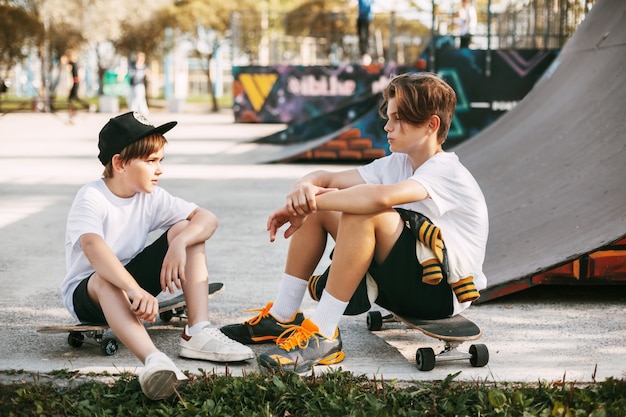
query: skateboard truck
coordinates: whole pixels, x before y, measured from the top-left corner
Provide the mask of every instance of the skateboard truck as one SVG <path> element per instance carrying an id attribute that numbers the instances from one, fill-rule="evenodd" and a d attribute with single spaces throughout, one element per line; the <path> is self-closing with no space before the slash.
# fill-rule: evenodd
<path id="1" fill-rule="evenodd" d="M 461 360 L 469 360 L 472 367 L 483 367 L 488 363 L 489 357 L 488 348 L 483 344 L 472 344 L 467 352 L 458 350 L 461 342 L 445 342 L 443 351 L 436 355 L 433 348 L 417 348 L 415 359 L 418 369 L 422 371 L 429 371 L 434 369 L 436 362 L 443 362 Z"/>
<path id="2" fill-rule="evenodd" d="M 93 344 L 99 346 L 102 353 L 107 356 L 112 356 L 116 354 L 119 346 L 116 338 L 104 337 L 104 333 L 107 327 L 105 326 L 101 329 L 97 329 L 82 331 L 70 331 L 68 335 L 68 344 L 73 347 L 77 348 L 81 347 L 84 343 Z"/>
<path id="3" fill-rule="evenodd" d="M 429 371 L 434 369 L 436 363 L 441 362 L 461 360 L 468 360 L 473 367 L 483 367 L 489 362 L 489 352 L 487 346 L 483 344 L 472 344 L 467 352 L 458 349 L 463 342 L 476 339 L 481 336 L 481 331 L 475 324 L 466 318 L 461 316 L 438 320 L 420 320 L 404 317 L 394 314 L 382 315 L 381 311 L 370 311 L 367 315 L 367 325 L 369 330 L 374 331 L 382 330 L 383 323 L 394 323 L 401 322 L 407 324 L 410 328 L 418 330 L 430 337 L 436 338 L 444 343 L 443 350 L 437 354 L 431 347 L 417 348 L 415 355 L 415 361 L 418 369 L 422 371 Z"/>

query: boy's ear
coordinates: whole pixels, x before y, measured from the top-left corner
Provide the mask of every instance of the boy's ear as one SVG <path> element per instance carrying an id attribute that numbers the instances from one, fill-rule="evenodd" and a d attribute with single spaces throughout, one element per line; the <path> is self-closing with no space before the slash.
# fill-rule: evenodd
<path id="1" fill-rule="evenodd" d="M 111 162 L 114 173 L 116 171 L 120 171 L 124 169 L 124 164 L 121 158 L 120 154 L 115 154 L 112 158 Z"/>
<path id="2" fill-rule="evenodd" d="M 437 132 L 439 129 L 441 122 L 440 118 L 436 115 L 432 115 L 429 119 L 428 126 L 432 131 Z"/>

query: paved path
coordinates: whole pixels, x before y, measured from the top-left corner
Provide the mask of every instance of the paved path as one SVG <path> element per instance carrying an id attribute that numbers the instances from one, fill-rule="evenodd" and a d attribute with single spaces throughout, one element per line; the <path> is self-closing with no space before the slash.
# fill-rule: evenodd
<path id="1" fill-rule="evenodd" d="M 115 357 L 104 357 L 97 348 L 69 348 L 64 335 L 39 334 L 35 330 L 38 326 L 73 322 L 60 301 L 59 286 L 64 274 L 64 234 L 66 213 L 79 186 L 101 175 L 97 154 L 96 136 L 100 128 L 111 115 L 80 114 L 73 125 L 68 125 L 66 115 L 32 114 L 0 115 L 0 319 L 0 370 L 23 370 L 43 373 L 61 369 L 116 372 L 121 369 L 134 370 L 141 365 L 123 346 Z M 345 318 L 341 324 L 346 356 L 341 369 L 388 380 L 437 380 L 462 370 L 459 378 L 466 380 L 515 381 L 559 380 L 578 381 L 600 380 L 610 376 L 622 378 L 626 367 L 626 330 L 622 322 L 626 312 L 626 288 L 621 287 L 567 288 L 540 288 L 473 307 L 466 314 L 481 325 L 492 358 L 486 368 L 472 368 L 465 362 L 443 363 L 430 372 L 419 372 L 414 363 L 415 347 L 432 345 L 434 341 L 418 333 L 400 328 L 373 334 L 366 329 L 365 315 Z M 265 220 L 270 211 L 283 202 L 283 196 L 296 178 L 322 165 L 301 164 L 246 165 L 233 163 L 233 158 L 221 158 L 224 153 L 252 138 L 263 136 L 281 127 L 266 125 L 235 125 L 229 111 L 216 115 L 154 113 L 151 119 L 155 124 L 175 119 L 181 122 L 170 134 L 161 184 L 175 193 L 213 211 L 220 220 L 220 227 L 208 245 L 210 279 L 226 283 L 226 292 L 210 301 L 211 320 L 218 326 L 250 317 L 245 309 L 262 306 L 274 296 L 279 283 L 287 242 L 280 239 L 270 245 L 265 229 Z M 226 371 L 225 365 L 177 358 L 178 331 L 159 330 L 152 333 L 158 345 L 173 357 L 182 368 L 194 371 L 200 368 L 221 373 Z M 228 366 L 234 374 L 258 369 L 255 361 Z M 305 313 L 310 313 L 316 304 L 307 299 L 304 305 Z M 325 166 L 328 170 L 346 168 L 341 166 Z M 265 347 L 253 347 L 259 354 Z"/>

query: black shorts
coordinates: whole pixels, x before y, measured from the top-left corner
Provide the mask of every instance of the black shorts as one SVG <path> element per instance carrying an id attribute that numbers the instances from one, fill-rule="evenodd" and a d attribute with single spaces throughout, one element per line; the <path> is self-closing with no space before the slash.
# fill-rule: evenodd
<path id="1" fill-rule="evenodd" d="M 377 283 L 378 289 L 378 296 L 375 302 L 380 306 L 397 314 L 426 319 L 438 319 L 452 316 L 453 309 L 452 289 L 446 280 L 442 280 L 438 285 L 432 285 L 421 282 L 423 269 L 416 256 L 416 240 L 412 230 L 405 226 L 400 236 L 385 261 L 380 265 L 371 264 L 369 272 Z"/>
<path id="2" fill-rule="evenodd" d="M 158 239 L 148 246 L 127 264 L 125 266 L 126 270 L 130 273 L 142 288 L 155 296 L 161 292 L 160 275 L 164 258 L 169 246 L 166 232 L 161 235 Z M 84 323 L 107 323 L 101 308 L 88 296 L 87 285 L 91 275 L 81 282 L 74 292 L 73 297 L 74 309 L 79 320 Z"/>
<path id="3" fill-rule="evenodd" d="M 438 285 L 426 284 L 422 282 L 423 269 L 416 256 L 416 239 L 411 229 L 405 226 L 401 234 L 384 262 L 378 266 L 374 260 L 367 270 L 376 282 L 378 289 L 378 294 L 375 303 L 384 308 L 397 314 L 426 319 L 438 319 L 451 316 L 454 308 L 452 299 L 453 293 L 451 287 L 444 278 Z M 348 305 L 344 314 L 348 315 L 361 314 L 371 307 L 368 298 L 365 277 L 358 286 Z M 317 297 L 321 296 L 322 287 L 326 285 L 330 267 L 328 267 L 316 284 Z"/>

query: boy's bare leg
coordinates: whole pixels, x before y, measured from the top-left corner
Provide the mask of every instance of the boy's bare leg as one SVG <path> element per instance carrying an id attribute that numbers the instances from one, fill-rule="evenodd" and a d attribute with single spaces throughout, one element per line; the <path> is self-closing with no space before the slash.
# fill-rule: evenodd
<path id="1" fill-rule="evenodd" d="M 95 292 L 99 300 L 101 300 L 100 305 L 111 329 L 120 341 L 125 346 L 144 364 L 147 356 L 154 352 L 158 351 L 142 322 L 132 312 L 130 308 L 130 303 L 125 292 L 114 286 L 107 281 L 94 274 L 89 281 L 89 289 L 90 293 Z"/>
<path id="2" fill-rule="evenodd" d="M 403 223 L 396 210 L 388 210 L 375 214 L 343 214 L 338 228 L 333 258 L 330 269 L 327 283 L 325 288 L 327 292 L 337 299 L 345 302 L 349 301 L 373 260 L 376 259 L 377 263 L 381 263 L 386 259 L 403 229 Z"/>
<path id="3" fill-rule="evenodd" d="M 222 362 L 241 361 L 250 359 L 254 357 L 254 352 L 248 347 L 228 338 L 215 327 L 209 325 L 208 302 L 208 271 L 206 261 L 205 242 L 201 242 L 186 247 L 185 281 L 182 285 L 183 292 L 185 297 L 189 319 L 188 323 L 182 333 L 179 345 L 179 356 L 191 359 L 201 359 Z M 170 241 L 189 226 L 189 221 L 182 221 L 173 226 L 168 233 L 168 240 Z"/>
<path id="4" fill-rule="evenodd" d="M 188 325 L 190 327 L 197 323 L 209 321 L 208 306 L 208 273 L 206 261 L 205 243 L 200 243 L 187 248 L 187 262 L 185 268 L 186 282 L 182 284 L 184 294 L 187 306 L 188 318 Z"/>
<path id="5" fill-rule="evenodd" d="M 205 247 L 205 243 L 202 242 L 188 247 L 186 251 L 187 257 L 185 267 L 185 272 L 186 282 L 182 284 L 182 287 L 185 298 L 189 320 L 187 325 L 190 327 L 197 323 L 208 321 L 208 273 Z M 181 221 L 169 229 L 168 236 L 168 241 L 171 241 L 189 225 L 189 221 Z"/>
<path id="6" fill-rule="evenodd" d="M 326 246 L 329 233 L 335 239 L 341 216 L 341 212 L 326 211 L 310 214 L 307 219 L 297 232 L 291 236 L 285 267 L 285 273 L 292 276 L 308 280 L 320 261 L 324 253 Z"/>
<path id="7" fill-rule="evenodd" d="M 318 265 L 324 252 L 329 234 L 336 240 L 326 290 L 339 300 L 346 301 L 350 299 L 374 258 L 380 263 L 385 260 L 403 229 L 402 219 L 394 209 L 374 214 L 350 214 L 330 211 L 313 213 L 303 225 L 291 238 L 285 268 L 287 274 L 307 280 Z"/>
<path id="8" fill-rule="evenodd" d="M 328 279 L 325 289 L 313 314 L 307 319 L 303 320 L 301 326 L 294 329 L 282 343 L 260 355 L 259 360 L 261 365 L 272 369 L 293 368 L 297 372 L 307 371 L 312 366 L 318 364 L 330 365 L 340 362 L 345 359 L 338 325 L 348 303 L 373 260 L 381 262 L 386 259 L 403 229 L 403 222 L 395 210 L 390 209 L 376 214 L 341 214 L 336 234 L 336 242 Z M 301 227 L 292 237 L 296 236 L 302 231 Z"/>

